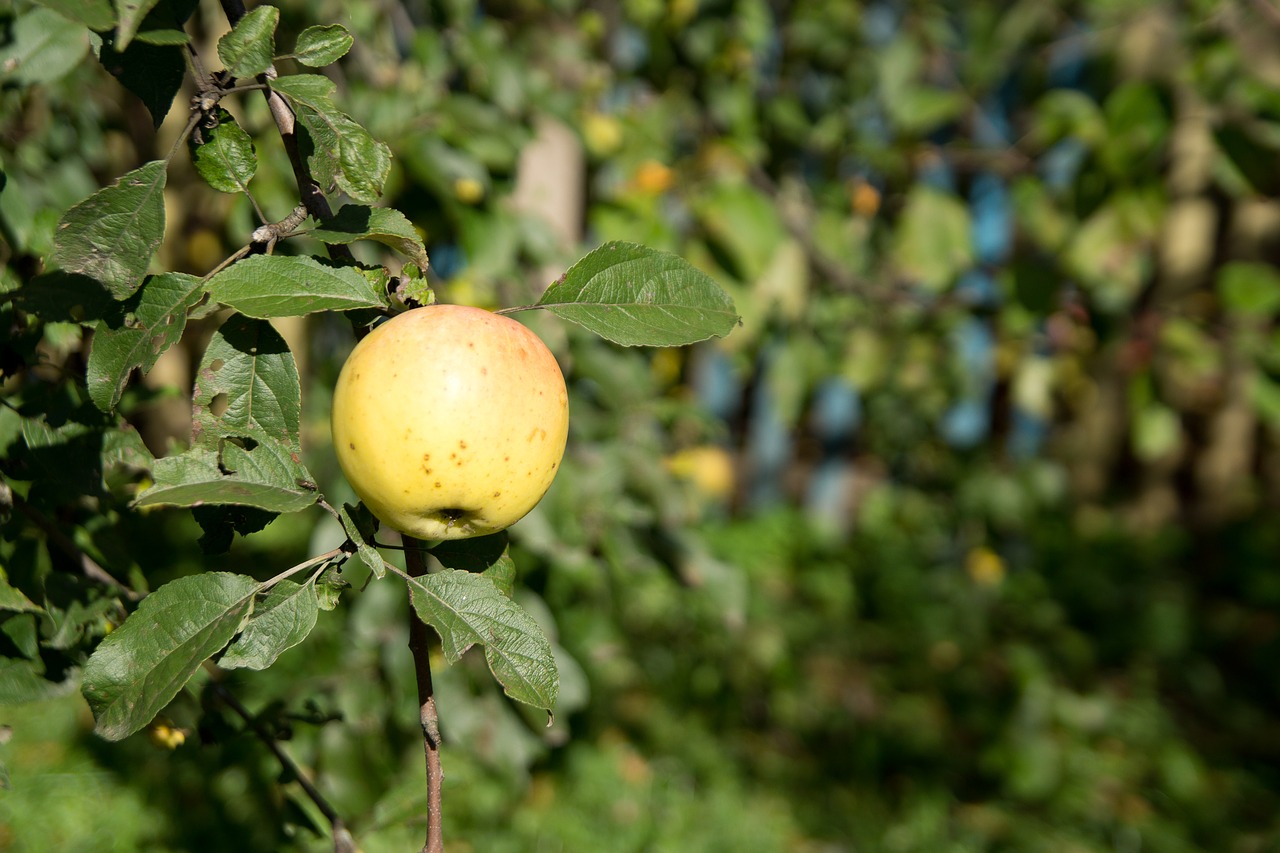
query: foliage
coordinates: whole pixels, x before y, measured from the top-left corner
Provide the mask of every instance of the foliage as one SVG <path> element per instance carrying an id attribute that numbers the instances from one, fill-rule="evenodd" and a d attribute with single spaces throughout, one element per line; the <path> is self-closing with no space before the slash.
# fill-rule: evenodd
<path id="1" fill-rule="evenodd" d="M 425 614 L 445 637 L 436 684 L 446 748 L 447 837 L 472 849 L 1254 850 L 1277 844 L 1275 563 L 1280 431 L 1274 54 L 1280 31 L 1259 4 L 793 2 L 300 4 L 259 7 L 228 37 L 213 8 L 167 0 L 113 21 L 112 5 L 49 2 L 5 12 L 0 110 L 5 408 L 0 408 L 0 466 L 11 500 L 0 529 L 3 762 L 13 787 L 0 798 L 0 839 L 19 850 L 102 849 L 79 798 L 38 800 L 48 778 L 87 765 L 124 849 L 323 849 L 328 824 L 216 691 L 229 685 L 326 792 L 368 852 L 416 844 L 424 805 L 412 665 L 405 647 L 407 589 L 383 563 L 357 507 L 323 512 L 350 500 L 326 445 L 327 395 L 354 328 L 410 300 L 548 307 L 523 315 L 565 360 L 572 398 L 570 450 L 554 489 L 502 547 L 440 556 L 547 647 L 559 679 L 554 719 L 507 700 L 470 644 L 485 633 L 458 608 Z M 95 741 L 75 687 L 110 701 L 132 621 L 190 587 L 245 578 L 195 633 L 184 659 L 149 648 L 144 664 L 192 677 L 130 717 L 149 737 Z M 334 217 L 250 238 L 256 227 L 288 217 L 299 195 L 266 104 L 251 90 L 202 108 L 185 158 L 167 156 L 188 117 L 174 102 L 185 40 L 247 77 L 270 65 L 303 130 L 302 161 L 343 206 Z M 522 159 L 558 122 L 586 151 L 585 234 L 565 239 L 522 205 Z M 684 300 L 663 276 L 682 256 L 733 297 Z M 651 296 L 680 312 L 688 338 L 635 337 Z M 744 324 L 725 340 L 680 350 L 625 350 L 561 321 L 574 320 L 619 344 L 669 344 L 726 332 L 738 311 Z M 644 287 L 614 257 L 651 246 Z M 237 632 L 218 678 L 198 668 Z M 579 242 L 604 247 L 572 265 Z M 307 575 L 264 582 L 292 564 Z"/>

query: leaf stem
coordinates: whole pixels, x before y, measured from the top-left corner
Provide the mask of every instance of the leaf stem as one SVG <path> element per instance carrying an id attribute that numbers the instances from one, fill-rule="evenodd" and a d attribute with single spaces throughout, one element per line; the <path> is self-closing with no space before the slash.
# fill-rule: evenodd
<path id="1" fill-rule="evenodd" d="M 411 603 L 409 607 L 410 629 L 409 646 L 414 657 L 419 706 L 419 717 L 423 735 L 427 788 L 427 834 L 422 853 L 443 853 L 442 812 L 442 794 L 443 772 L 439 753 L 440 743 L 439 719 L 434 694 L 430 663 L 430 628 L 418 617 Z M 422 542 L 404 536 L 406 565 L 410 577 L 422 577 L 428 573 Z"/>
<path id="2" fill-rule="evenodd" d="M 286 579 L 304 569 L 313 566 L 323 563 L 346 554 L 341 548 L 336 548 L 325 553 L 302 562 L 261 583 L 258 588 L 258 592 L 266 591 L 282 580 Z"/>
<path id="3" fill-rule="evenodd" d="M 173 145 L 164 159 L 166 170 L 170 162 L 176 154 L 179 149 L 185 142 L 197 124 L 201 119 L 201 111 L 193 109 L 186 125 L 175 140 Z"/>

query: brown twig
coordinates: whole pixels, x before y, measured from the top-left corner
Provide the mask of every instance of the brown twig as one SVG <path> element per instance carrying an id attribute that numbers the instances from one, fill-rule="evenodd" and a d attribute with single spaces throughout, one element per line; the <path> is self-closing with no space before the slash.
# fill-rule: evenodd
<path id="1" fill-rule="evenodd" d="M 308 213 L 318 221 L 325 221 L 333 215 L 324 191 L 312 177 L 300 154 L 296 132 L 296 116 L 281 94 L 270 89 L 270 81 L 277 75 L 273 66 L 255 79 L 265 87 L 264 96 L 280 135 L 296 179 L 301 200 Z M 247 12 L 243 0 L 221 0 L 222 10 L 233 28 Z M 341 244 L 326 244 L 331 259 L 350 260 L 354 258 L 349 247 Z"/>
<path id="2" fill-rule="evenodd" d="M 439 719 L 434 694 L 430 664 L 430 629 L 417 615 L 410 604 L 410 630 L 409 645 L 414 659 L 417 683 L 420 719 L 423 737 L 427 779 L 428 811 L 427 833 L 423 853 L 443 853 L 442 812 L 442 792 L 443 774 L 439 751 L 440 745 Z M 428 572 L 422 543 L 405 536 L 406 566 L 411 577 L 422 577 Z"/>
<path id="3" fill-rule="evenodd" d="M 330 823 L 332 828 L 335 853 L 356 853 L 358 848 L 340 815 L 283 748 L 278 741 L 217 677 L 209 681 L 219 698 L 241 718 L 249 728 L 269 749 L 287 772 L 297 779 L 303 790 Z"/>

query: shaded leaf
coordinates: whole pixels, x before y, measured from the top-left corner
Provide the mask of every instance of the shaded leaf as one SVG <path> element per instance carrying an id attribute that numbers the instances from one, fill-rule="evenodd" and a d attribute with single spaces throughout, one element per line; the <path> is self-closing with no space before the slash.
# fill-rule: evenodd
<path id="1" fill-rule="evenodd" d="M 20 309 L 37 315 L 47 322 L 75 322 L 91 324 L 99 320 L 106 320 L 117 323 L 123 322 L 124 314 L 123 304 L 112 296 L 96 278 L 55 270 L 32 279 L 13 294 L 13 304 Z"/>
<path id="2" fill-rule="evenodd" d="M 381 555 L 373 544 L 374 538 L 373 515 L 362 505 L 358 508 L 345 503 L 339 512 L 342 525 L 351 537 L 356 546 L 358 556 L 376 578 L 382 578 L 385 572 L 385 567 Z"/>
<path id="3" fill-rule="evenodd" d="M 420 619 L 435 628 L 442 641 L 442 650 L 447 662 L 456 662 L 467 649 L 476 644 L 483 644 L 490 669 L 510 697 L 550 711 L 556 704 L 559 681 L 553 651 L 541 629 L 528 613 L 500 590 L 490 578 L 464 571 L 446 569 L 440 572 L 407 580 L 414 609 Z"/>
<path id="4" fill-rule="evenodd" d="M 385 284 L 379 287 L 378 280 L 386 277 L 384 271 L 324 263 L 310 256 L 252 255 L 232 264 L 209 280 L 209 291 L 212 299 L 251 317 L 260 318 L 294 316 L 323 311 L 384 307 L 387 303 Z"/>
<path id="5" fill-rule="evenodd" d="M 259 583 L 251 578 L 229 573 L 207 573 L 173 580 L 146 597 L 122 625 L 107 635 L 85 664 L 82 690 L 96 718 L 95 731 L 107 740 L 121 740 L 148 724 L 176 695 L 205 660 L 227 645 L 251 610 Z"/>
<path id="6" fill-rule="evenodd" d="M 1227 310 L 1244 315 L 1260 318 L 1271 317 L 1280 307 L 1280 273 L 1270 264 L 1247 262 L 1233 262 L 1224 265 L 1218 272 L 1217 286 L 1224 306 Z"/>
<path id="7" fill-rule="evenodd" d="M 349 51 L 354 41 L 348 29 L 338 24 L 323 26 L 311 26 L 302 31 L 297 40 L 293 57 L 302 64 L 312 67 L 320 67 L 337 61 Z"/>
<path id="8" fill-rule="evenodd" d="M 331 99 L 336 84 L 319 74 L 282 76 L 271 83 L 273 89 L 286 96 L 308 138 L 299 142 L 314 177 L 323 189 L 336 186 L 357 201 L 371 203 L 379 198 L 390 167 L 390 150 L 386 145 L 373 139 L 365 129 L 337 108 Z"/>
<path id="9" fill-rule="evenodd" d="M 89 37 L 85 27 L 48 8 L 34 8 L 20 15 L 13 22 L 9 33 L 10 41 L 0 49 L 0 79 L 11 78 L 21 84 L 46 83 L 58 80 L 77 66 L 89 51 Z"/>
<path id="10" fill-rule="evenodd" d="M 421 269 L 425 269 L 429 263 L 425 246 L 418 231 L 400 211 L 388 208 L 373 208 L 362 205 L 344 205 L 335 216 L 310 232 L 310 236 L 327 244 L 347 244 L 364 239 L 378 241 L 405 255 Z"/>
<path id="11" fill-rule="evenodd" d="M 215 189 L 228 193 L 244 192 L 255 173 L 257 162 L 254 146 L 249 136 L 236 122 L 230 113 L 221 107 L 216 110 L 217 124 L 214 128 L 200 128 L 200 143 L 194 133 L 189 139 L 193 165 L 206 182 Z"/>
<path id="12" fill-rule="evenodd" d="M 710 277 L 676 255 L 631 243 L 610 241 L 582 258 L 558 281 L 548 287 L 535 306 L 579 324 L 609 340 L 625 346 L 677 346 L 726 335 L 739 320 L 731 299 Z"/>
<path id="13" fill-rule="evenodd" d="M 318 599 L 314 584 L 300 584 L 283 579 L 277 583 L 258 606 L 241 634 L 229 647 L 218 663 L 224 669 L 244 668 L 256 670 L 266 669 L 285 651 L 301 643 L 314 627 L 318 613 Z"/>
<path id="14" fill-rule="evenodd" d="M 99 60 L 105 69 L 144 103 L 152 118 L 153 127 L 158 128 L 171 108 L 174 99 L 181 87 L 185 74 L 182 48 L 169 44 L 159 45 L 136 41 L 123 50 L 104 42 L 98 54 Z"/>
<path id="15" fill-rule="evenodd" d="M 87 384 L 91 399 L 103 411 L 111 411 L 119 401 L 133 368 L 149 371 L 162 353 L 179 341 L 186 326 L 187 313 L 203 296 L 203 285 L 200 279 L 180 272 L 149 277 L 139 292 L 136 306 L 130 312 L 126 321 L 100 323 L 95 333 L 87 369 Z"/>
<path id="16" fill-rule="evenodd" d="M 240 78 L 251 78 L 261 74 L 271 67 L 275 51 L 274 44 L 274 34 L 279 21 L 279 11 L 275 6 L 261 5 L 251 10 L 238 21 L 232 31 L 224 35 L 218 42 L 217 52 L 226 69 L 234 76 Z"/>
<path id="17" fill-rule="evenodd" d="M 58 683 L 49 681 L 44 677 L 42 665 L 36 661 L 0 657 L 0 705 L 19 705 L 49 699 L 67 692 L 70 682 Z"/>
<path id="18" fill-rule="evenodd" d="M 165 220 L 163 192 L 166 181 L 165 164 L 161 161 L 153 161 L 119 178 L 114 185 L 100 190 L 67 211 L 59 222 L 55 236 L 54 261 L 65 271 L 84 274 L 102 281 L 116 298 L 125 298 L 137 290 L 164 235 Z"/>
<path id="19" fill-rule="evenodd" d="M 483 572 L 504 559 L 509 560 L 507 553 L 509 539 L 506 530 L 484 536 L 455 540 L 444 540 L 435 545 L 430 552 L 445 568 L 457 569 L 472 572 Z"/>
<path id="20" fill-rule="evenodd" d="M 87 28 L 101 32 L 108 31 L 115 26 L 116 18 L 115 11 L 110 0 L 36 0 L 39 4 L 55 11 Z"/>
<path id="21" fill-rule="evenodd" d="M 19 612 L 43 612 L 43 608 L 33 602 L 20 590 L 10 585 L 4 568 L 0 565 L 0 611 Z"/>

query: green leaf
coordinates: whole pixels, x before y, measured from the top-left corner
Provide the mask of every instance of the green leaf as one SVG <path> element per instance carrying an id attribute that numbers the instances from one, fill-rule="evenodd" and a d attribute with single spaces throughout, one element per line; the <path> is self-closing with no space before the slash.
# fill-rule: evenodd
<path id="1" fill-rule="evenodd" d="M 338 24 L 323 26 L 312 26 L 307 28 L 298 36 L 293 57 L 302 64 L 312 67 L 321 67 L 335 62 L 347 53 L 353 44 L 354 39 L 346 28 Z"/>
<path id="2" fill-rule="evenodd" d="M 267 322 L 234 315 L 214 334 L 199 366 L 193 402 L 193 450 L 157 461 L 153 469 L 154 485 L 138 497 L 136 505 L 239 504 L 276 512 L 293 512 L 311 505 L 317 497 L 313 477 L 301 461 L 299 435 L 301 395 L 297 368 L 285 342 Z"/>
<path id="3" fill-rule="evenodd" d="M 91 277 L 55 270 L 32 279 L 13 294 L 13 304 L 20 309 L 37 315 L 47 322 L 71 322 L 92 324 L 100 320 L 122 323 L 126 314 L 122 303 L 113 298 L 100 281 Z"/>
<path id="4" fill-rule="evenodd" d="M 236 450 L 224 471 L 221 453 L 198 447 L 178 455 L 157 459 L 153 468 L 154 484 L 135 499 L 134 506 L 194 506 L 202 504 L 234 504 L 253 507 L 277 513 L 295 512 L 307 508 L 315 502 L 317 493 L 287 480 L 288 468 L 267 449 L 259 447 L 252 451 Z"/>
<path id="5" fill-rule="evenodd" d="M 87 54 L 89 49 L 88 31 L 84 27 L 47 8 L 34 8 L 19 16 L 12 24 L 9 43 L 0 49 L 0 80 L 11 79 L 21 84 L 48 83 L 58 80 L 76 67 Z"/>
<path id="6" fill-rule="evenodd" d="M 1219 271 L 1217 285 L 1224 307 L 1231 312 L 1258 318 L 1271 317 L 1280 307 L 1280 274 L 1269 264 L 1246 262 L 1233 262 L 1224 265 Z"/>
<path id="7" fill-rule="evenodd" d="M 252 255 L 232 264 L 209 280 L 210 298 L 254 318 L 295 316 L 324 311 L 382 307 L 386 305 L 385 286 L 379 289 L 374 278 L 386 275 L 381 271 L 366 271 L 354 266 L 339 266 L 306 256 Z"/>
<path id="8" fill-rule="evenodd" d="M 152 118 L 153 127 L 159 128 L 168 113 L 185 77 L 185 69 L 182 48 L 171 45 L 159 45 L 136 41 L 125 50 L 104 42 L 98 54 L 99 60 L 105 69 L 145 104 Z"/>
<path id="9" fill-rule="evenodd" d="M 141 43 L 156 46 L 180 46 L 189 43 L 191 39 L 184 30 L 177 29 L 156 29 L 138 32 L 135 37 L 135 43 Z"/>
<path id="10" fill-rule="evenodd" d="M 229 647 L 218 663 L 224 669 L 244 668 L 256 670 L 266 669 L 285 651 L 301 643 L 315 626 L 318 613 L 318 597 L 313 583 L 299 584 L 286 579 L 277 583 L 258 606 L 242 633 Z"/>
<path id="11" fill-rule="evenodd" d="M 180 340 L 186 325 L 187 313 L 200 299 L 204 292 L 202 280 L 179 272 L 148 277 L 138 294 L 139 298 L 129 314 L 119 322 L 105 321 L 99 324 L 94 336 L 87 369 L 87 381 L 90 397 L 102 411 L 111 411 L 119 401 L 133 368 L 140 368 L 145 372 L 152 368 L 161 354 Z"/>
<path id="12" fill-rule="evenodd" d="M 335 216 L 310 232 L 310 236 L 327 244 L 347 244 L 364 239 L 378 241 L 405 255 L 421 269 L 425 269 L 429 263 L 425 246 L 417 230 L 400 211 L 388 208 L 372 208 L 365 205 L 348 205 L 342 207 Z"/>
<path id="13" fill-rule="evenodd" d="M 275 6 L 261 5 L 248 12 L 235 25 L 234 29 L 219 40 L 217 52 L 226 69 L 234 76 L 240 78 L 253 78 L 271 68 L 275 51 L 274 42 L 274 33 L 279 22 L 279 11 Z"/>
<path id="14" fill-rule="evenodd" d="M 583 257 L 558 281 L 549 286 L 535 306 L 579 324 L 615 343 L 627 346 L 678 346 L 728 334 L 739 320 L 731 299 L 710 277 L 676 255 L 633 243 L 609 242 Z"/>
<path id="15" fill-rule="evenodd" d="M 950 194 L 924 185 L 916 185 L 909 192 L 894 235 L 893 257 L 900 274 L 934 292 L 944 291 L 959 274 L 974 262 L 969 212 L 961 200 Z"/>
<path id="16" fill-rule="evenodd" d="M 342 525 L 356 546 L 358 556 L 376 578 L 381 579 L 385 572 L 385 566 L 381 556 L 373 544 L 374 537 L 373 515 L 362 505 L 358 508 L 345 503 L 339 512 Z"/>
<path id="17" fill-rule="evenodd" d="M 474 538 L 455 540 L 444 540 L 435 545 L 430 552 L 443 567 L 478 573 L 485 571 L 503 560 L 511 561 L 507 554 L 509 538 L 505 530 L 492 534 Z"/>
<path id="18" fill-rule="evenodd" d="M 116 0 L 116 6 L 118 21 L 116 36 L 118 47 L 121 51 L 127 49 L 142 21 L 159 0 Z"/>
<path id="19" fill-rule="evenodd" d="M 21 612 L 43 612 L 43 608 L 33 602 L 20 590 L 10 585 L 4 568 L 0 565 L 0 611 Z"/>
<path id="20" fill-rule="evenodd" d="M 100 190 L 67 211 L 59 222 L 55 236 L 54 261 L 65 271 L 83 274 L 101 280 L 117 298 L 124 299 L 137 290 L 164 235 L 165 221 L 163 190 L 167 179 L 163 161 L 153 161 L 119 178 L 114 185 Z"/>
<path id="21" fill-rule="evenodd" d="M 555 707 L 559 682 L 553 651 L 542 630 L 528 613 L 500 590 L 489 577 L 446 568 L 440 572 L 407 580 L 413 606 L 419 618 L 434 628 L 440 636 L 445 660 L 453 664 L 472 645 L 483 644 L 490 669 L 508 695 L 519 701 L 549 710 Z"/>
<path id="22" fill-rule="evenodd" d="M 300 149 L 306 158 L 313 176 L 324 190 L 336 186 L 358 202 L 373 203 L 379 198 L 390 167 L 390 150 L 386 145 L 373 139 L 365 129 L 336 107 L 330 99 L 336 84 L 319 74 L 282 76 L 271 83 L 273 89 L 284 95 L 294 109 L 299 123 L 306 132 L 305 138 L 300 139 Z"/>
<path id="23" fill-rule="evenodd" d="M 19 705 L 48 699 L 67 692 L 67 683 L 61 684 L 47 680 L 43 674 L 43 666 L 36 661 L 0 657 L 0 706 L 9 705 Z"/>
<path id="24" fill-rule="evenodd" d="M 115 26 L 116 16 L 110 0 L 36 0 L 39 4 L 55 11 L 87 28 L 101 32 L 108 31 Z"/>
<path id="25" fill-rule="evenodd" d="M 198 172 L 214 189 L 227 193 L 245 192 L 256 171 L 257 160 L 254 146 L 250 137 L 237 123 L 229 112 L 219 106 L 216 112 L 217 124 L 214 128 L 200 127 L 189 139 L 193 164 Z"/>
<path id="26" fill-rule="evenodd" d="M 259 584 L 251 578 L 229 573 L 207 573 L 173 580 L 146 597 L 134 613 L 104 639 L 85 664 L 82 690 L 96 718 L 95 731 L 107 740 L 121 740 L 150 723 L 196 672 L 203 662 L 227 645 L 251 612 Z"/>

